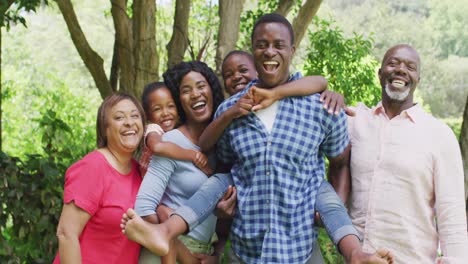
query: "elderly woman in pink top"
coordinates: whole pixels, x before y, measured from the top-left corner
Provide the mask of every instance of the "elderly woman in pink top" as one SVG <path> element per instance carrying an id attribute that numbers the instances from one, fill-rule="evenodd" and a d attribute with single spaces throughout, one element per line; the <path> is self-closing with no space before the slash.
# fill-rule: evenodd
<path id="1" fill-rule="evenodd" d="M 98 111 L 97 122 L 97 143 L 98 149 L 88 154 L 69 168 L 65 174 L 64 203 L 57 230 L 59 245 L 59 251 L 53 263 L 116 263 L 129 264 L 138 262 L 140 246 L 136 243 L 127 239 L 122 233 L 119 226 L 121 217 L 127 208 L 133 207 L 142 180 L 138 168 L 138 164 L 132 157 L 142 138 L 144 114 L 139 102 L 132 96 L 118 93 L 105 98 Z"/>

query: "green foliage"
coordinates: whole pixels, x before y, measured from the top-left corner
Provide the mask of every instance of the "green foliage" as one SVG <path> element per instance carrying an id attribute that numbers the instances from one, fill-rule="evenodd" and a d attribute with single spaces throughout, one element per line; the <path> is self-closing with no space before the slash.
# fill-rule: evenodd
<path id="1" fill-rule="evenodd" d="M 453 131 L 457 139 L 460 138 L 460 135 L 462 123 L 463 122 L 462 118 L 446 118 L 444 119 L 440 119 L 449 126 Z"/>
<path id="2" fill-rule="evenodd" d="M 216 51 L 216 43 L 219 23 L 218 8 L 218 4 L 212 1 L 196 0 L 192 0 L 189 21 L 189 39 L 188 56 L 185 56 L 185 60 L 200 60 L 205 62 L 213 68 L 214 68 L 215 64 L 214 60 Z"/>
<path id="3" fill-rule="evenodd" d="M 42 142 L 43 154 L 28 154 L 22 159 L 8 156 L 6 153 L 0 152 L 0 197 L 3 209 L 0 215 L 0 228 L 2 233 L 0 259 L 3 264 L 7 261 L 33 263 L 50 263 L 57 250 L 57 242 L 55 236 L 55 231 L 62 204 L 61 197 L 63 190 L 63 176 L 68 166 L 74 161 L 78 159 L 91 149 L 93 144 L 82 140 L 78 135 L 73 135 L 71 127 L 64 122 L 54 110 L 46 109 L 40 119 L 36 120 L 39 124 L 38 134 L 42 135 Z M 82 144 L 81 148 L 76 148 L 77 144 Z"/>
<path id="4" fill-rule="evenodd" d="M 346 99 L 348 104 L 352 105 L 358 102 L 363 102 L 367 105 L 371 106 L 379 101 L 381 93 L 377 79 L 376 74 L 379 64 L 370 54 L 373 43 L 372 39 L 367 39 L 361 35 L 356 34 L 351 38 L 345 38 L 341 29 L 333 26 L 333 21 L 328 21 L 314 18 L 314 24 L 318 29 L 314 32 L 309 32 L 310 45 L 307 50 L 307 57 L 304 68 L 306 75 L 321 75 L 328 79 L 328 85 L 329 89 L 343 94 Z"/>
<path id="5" fill-rule="evenodd" d="M 3 135 L 5 153 L 0 152 L 0 198 L 2 209 L 0 216 L 0 263 L 50 263 L 57 250 L 55 231 L 62 204 L 63 176 L 70 165 L 95 147 L 95 128 L 96 110 L 100 100 L 99 94 L 83 90 L 72 91 L 52 75 L 37 71 L 34 67 L 22 67 L 15 72 L 6 67 L 2 91 L 3 125 L 2 137 Z"/>
<path id="6" fill-rule="evenodd" d="M 6 26 L 7 30 L 10 28 L 10 23 L 20 23 L 26 27 L 26 21 L 21 13 L 25 11 L 27 12 L 31 11 L 35 12 L 37 7 L 42 3 L 47 5 L 48 1 L 46 0 L 16 0 L 10 8 L 4 13 L 0 15 L 0 27 Z M 2 0 L 0 4 L 0 10 L 3 10 L 6 4 L 7 3 Z"/>
<path id="7" fill-rule="evenodd" d="M 319 231 L 318 239 L 317 240 L 320 246 L 321 252 L 325 263 L 341 264 L 345 262 L 343 258 L 338 252 L 332 241 L 330 239 L 324 228 L 320 228 Z"/>
<path id="8" fill-rule="evenodd" d="M 244 50 L 250 50 L 251 46 L 251 35 L 253 27 L 257 19 L 263 15 L 269 13 L 273 12 L 278 6 L 279 0 L 265 1 L 267 0 L 260 0 L 257 4 L 254 9 L 244 11 L 241 15 L 240 24 L 240 37 L 238 41 L 237 49 Z"/>
<path id="9" fill-rule="evenodd" d="M 428 4 L 430 8 L 430 14 L 427 21 L 428 26 L 431 30 L 431 35 L 432 41 L 440 52 L 437 54 L 443 58 L 447 58 L 450 54 L 467 57 L 468 55 L 468 31 L 466 27 L 468 23 L 468 6 L 465 0 L 452 0 L 448 1 L 430 0 Z"/>

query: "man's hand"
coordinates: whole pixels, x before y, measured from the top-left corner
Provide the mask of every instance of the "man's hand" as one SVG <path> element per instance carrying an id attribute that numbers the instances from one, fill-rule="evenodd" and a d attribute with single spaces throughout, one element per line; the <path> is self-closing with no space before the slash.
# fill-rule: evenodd
<path id="1" fill-rule="evenodd" d="M 233 186 L 229 186 L 228 189 L 218 203 L 216 207 L 215 213 L 218 218 L 228 218 L 228 219 L 233 217 L 235 213 L 235 208 L 237 204 L 237 195 L 236 188 Z"/>
<path id="2" fill-rule="evenodd" d="M 320 100 L 323 104 L 323 108 L 327 109 L 328 113 L 338 115 L 342 108 L 346 111 L 347 107 L 345 103 L 344 104 L 344 99 L 343 95 L 338 93 L 327 90 L 326 90 L 321 93 Z"/>

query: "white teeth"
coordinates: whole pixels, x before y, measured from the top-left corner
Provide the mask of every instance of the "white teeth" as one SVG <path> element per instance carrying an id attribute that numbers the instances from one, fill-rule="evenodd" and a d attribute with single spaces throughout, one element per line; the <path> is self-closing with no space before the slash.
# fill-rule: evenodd
<path id="1" fill-rule="evenodd" d="M 168 121 L 163 121 L 163 125 L 167 126 L 171 125 L 172 121 L 170 120 L 166 120 Z"/>
<path id="2" fill-rule="evenodd" d="M 205 104 L 205 102 L 198 102 L 191 107 L 194 108 L 201 106 L 204 106 Z"/>
<path id="3" fill-rule="evenodd" d="M 279 63 L 275 61 L 265 61 L 264 64 L 269 65 L 278 65 Z"/>
<path id="4" fill-rule="evenodd" d="M 397 88 L 403 88 L 405 86 L 405 82 L 404 82 L 400 80 L 393 80 L 392 83 L 393 86 Z"/>
<path id="5" fill-rule="evenodd" d="M 136 131 L 128 131 L 124 133 L 123 134 L 127 136 L 128 135 L 135 135 L 136 133 Z"/>

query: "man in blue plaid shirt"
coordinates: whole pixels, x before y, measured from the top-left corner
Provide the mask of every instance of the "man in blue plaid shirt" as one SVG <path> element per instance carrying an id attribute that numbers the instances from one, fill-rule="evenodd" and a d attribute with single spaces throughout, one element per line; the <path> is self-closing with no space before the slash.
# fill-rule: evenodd
<path id="1" fill-rule="evenodd" d="M 217 155 L 221 162 L 232 166 L 231 173 L 237 190 L 238 210 L 234 217 L 231 233 L 232 248 L 241 262 L 248 263 L 311 263 L 311 255 L 318 233 L 314 227 L 314 208 L 318 189 L 325 176 L 325 164 L 324 155 L 328 157 L 331 169 L 330 177 L 343 179 L 348 177 L 349 145 L 346 115 L 342 112 L 338 115 L 329 115 L 319 100 L 319 94 L 309 96 L 285 98 L 267 108 L 234 120 L 225 131 L 217 145 Z M 244 96 L 252 85 L 263 88 L 272 88 L 284 83 L 301 78 L 300 74 L 290 75 L 289 70 L 292 57 L 295 51 L 292 27 L 284 17 L 276 14 L 267 14 L 257 21 L 252 32 L 252 43 L 254 60 L 258 75 L 258 80 L 250 83 L 244 90 L 226 100 L 218 109 L 214 118 L 219 116 Z M 350 247 L 340 243 L 340 249 L 348 261 L 379 263 L 384 261 L 365 254 L 352 254 L 360 251 L 359 242 Z"/>

